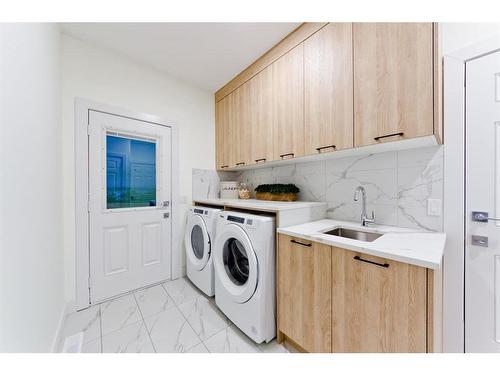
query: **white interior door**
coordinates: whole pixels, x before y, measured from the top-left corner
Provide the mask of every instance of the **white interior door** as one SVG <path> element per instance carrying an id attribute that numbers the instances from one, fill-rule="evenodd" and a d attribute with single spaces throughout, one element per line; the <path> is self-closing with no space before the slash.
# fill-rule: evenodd
<path id="1" fill-rule="evenodd" d="M 466 63 L 466 201 L 468 217 L 466 219 L 466 237 L 465 304 L 465 352 L 500 352 L 500 221 L 485 218 L 500 219 L 500 51 L 470 61 Z"/>
<path id="2" fill-rule="evenodd" d="M 142 287 L 169 279 L 171 274 L 171 222 L 170 218 L 171 184 L 171 129 L 168 127 L 96 111 L 89 111 L 89 171 L 90 277 L 90 296 L 93 303 Z"/>

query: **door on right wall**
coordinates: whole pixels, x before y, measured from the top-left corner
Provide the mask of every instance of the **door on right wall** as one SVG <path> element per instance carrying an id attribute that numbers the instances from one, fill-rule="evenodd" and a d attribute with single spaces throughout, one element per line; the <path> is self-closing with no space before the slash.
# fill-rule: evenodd
<path id="1" fill-rule="evenodd" d="M 354 143 L 355 147 L 429 135 L 433 133 L 433 23 L 353 23 L 354 71 Z"/>
<path id="2" fill-rule="evenodd" d="M 495 52 L 466 62 L 466 208 L 467 212 L 466 225 L 465 270 L 465 352 L 500 352 L 500 143 L 500 52 Z"/>

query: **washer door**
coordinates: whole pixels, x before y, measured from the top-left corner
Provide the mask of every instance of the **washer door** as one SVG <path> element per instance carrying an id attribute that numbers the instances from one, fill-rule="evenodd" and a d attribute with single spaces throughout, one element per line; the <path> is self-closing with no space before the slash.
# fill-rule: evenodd
<path id="1" fill-rule="evenodd" d="M 249 238 L 242 228 L 234 224 L 227 224 L 217 237 L 216 242 L 216 254 L 214 258 L 214 262 L 217 274 L 223 287 L 231 297 L 234 302 L 243 303 L 249 300 L 253 295 L 257 287 L 258 273 L 258 264 L 257 259 Z"/>
<path id="2" fill-rule="evenodd" d="M 187 261 L 198 271 L 202 270 L 206 265 L 210 257 L 211 251 L 210 239 L 204 219 L 199 215 L 193 215 L 189 217 L 186 229 L 185 238 L 186 253 Z"/>

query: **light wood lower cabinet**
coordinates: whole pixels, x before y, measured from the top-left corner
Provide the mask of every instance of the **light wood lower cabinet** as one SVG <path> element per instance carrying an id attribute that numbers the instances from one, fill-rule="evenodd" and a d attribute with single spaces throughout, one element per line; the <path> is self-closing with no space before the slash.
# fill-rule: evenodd
<path id="1" fill-rule="evenodd" d="M 424 268 L 316 243 L 280 234 L 278 238 L 278 262 L 277 266 L 278 282 L 277 290 L 278 302 L 278 341 L 286 340 L 300 349 L 310 352 L 424 352 L 432 350 L 433 338 L 428 336 L 432 331 L 432 311 L 428 310 L 429 290 L 429 270 Z"/>
<path id="2" fill-rule="evenodd" d="M 278 318 L 279 330 L 305 350 L 311 352 L 331 352 L 331 258 L 332 254 L 329 246 L 311 242 L 287 236 L 279 235 L 278 262 Z"/>
<path id="3" fill-rule="evenodd" d="M 427 270 L 424 268 L 381 258 L 360 254 L 340 248 L 332 248 L 332 352 L 426 352 L 426 342 Z"/>

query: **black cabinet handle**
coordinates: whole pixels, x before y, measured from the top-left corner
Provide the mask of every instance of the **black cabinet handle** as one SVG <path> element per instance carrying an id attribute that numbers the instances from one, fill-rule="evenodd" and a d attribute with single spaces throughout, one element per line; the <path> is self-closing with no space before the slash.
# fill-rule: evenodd
<path id="1" fill-rule="evenodd" d="M 229 165 L 223 165 L 219 167 L 222 168 L 220 169 L 227 168 L 229 167 Z"/>
<path id="2" fill-rule="evenodd" d="M 292 156 L 293 158 L 294 154 L 295 153 L 284 153 L 286 154 L 282 154 L 281 153 L 280 158 L 284 159 L 283 158 L 287 156 Z"/>
<path id="3" fill-rule="evenodd" d="M 307 247 L 311 247 L 313 245 L 310 243 L 308 244 L 297 241 L 292 239 L 291 241 L 290 239 L 290 242 L 300 245 Z"/>
<path id="4" fill-rule="evenodd" d="M 266 158 L 261 158 L 259 159 L 255 159 L 256 164 L 257 163 L 261 161 L 266 161 Z"/>
<path id="5" fill-rule="evenodd" d="M 243 165 L 246 163 L 244 162 L 240 162 L 235 164 L 237 165 L 235 166 Z"/>
<path id="6" fill-rule="evenodd" d="M 402 136 L 405 134 L 402 132 L 397 132 L 399 133 L 395 133 L 381 136 L 374 137 L 374 140 L 378 140 L 384 138 L 396 136 Z"/>
<path id="7" fill-rule="evenodd" d="M 331 148 L 336 149 L 336 146 L 334 145 L 329 145 L 327 146 L 318 147 L 315 149 L 319 152 L 324 149 Z"/>
<path id="8" fill-rule="evenodd" d="M 389 268 L 390 265 L 387 263 L 383 263 L 385 264 L 374 262 L 369 260 L 363 259 L 359 256 L 354 256 L 353 260 L 354 259 L 363 262 L 375 265 L 381 267 L 385 268 Z"/>

